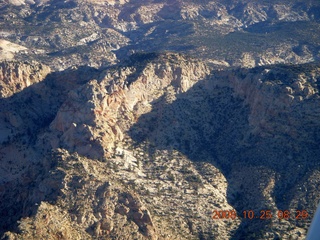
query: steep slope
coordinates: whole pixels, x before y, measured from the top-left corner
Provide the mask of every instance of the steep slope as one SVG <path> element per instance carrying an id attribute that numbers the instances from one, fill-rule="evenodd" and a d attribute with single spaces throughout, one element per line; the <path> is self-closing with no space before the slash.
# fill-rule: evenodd
<path id="1" fill-rule="evenodd" d="M 319 129 L 319 92 L 320 64 L 290 65 L 278 65 L 249 69 L 213 70 L 201 61 L 178 54 L 167 53 L 163 54 L 136 54 L 122 64 L 102 71 L 77 69 L 55 74 L 8 99 L 1 99 L 3 106 L 10 104 L 16 109 L 16 118 L 29 119 L 24 126 L 16 128 L 11 123 L 6 125 L 13 135 L 31 125 L 34 132 L 20 138 L 10 137 L 10 141 L 1 144 L 3 167 L 7 171 L 20 157 L 9 159 L 8 152 L 18 152 L 25 157 L 26 167 L 18 165 L 1 179 L 2 196 L 5 201 L 1 202 L 2 219 L 1 228 L 8 239 L 60 239 L 122 239 L 127 236 L 131 239 L 239 239 L 292 238 L 303 239 L 319 198 Z M 39 109 L 48 109 L 43 113 L 47 118 L 34 117 L 30 119 L 30 114 L 19 107 L 20 102 L 30 94 L 34 94 L 40 86 L 42 90 L 50 88 L 40 99 L 22 107 L 35 106 Z M 251 209 L 257 214 L 263 209 L 272 211 L 272 219 L 244 219 L 242 211 Z M 212 219 L 213 210 L 235 210 L 242 218 L 230 219 Z M 286 209 L 292 212 L 292 218 L 279 220 L 277 211 Z M 296 210 L 306 210 L 310 216 L 296 221 L 293 216 Z M 20 196 L 16 201 L 9 201 L 15 196 Z M 12 178 L 14 172 L 21 172 Z M 20 224 L 14 224 L 21 217 Z"/>
<path id="2" fill-rule="evenodd" d="M 57 111 L 65 99 L 67 92 L 80 84 L 83 84 L 88 80 L 85 78 L 94 76 L 96 72 L 89 68 L 81 68 L 74 70 L 70 69 L 62 73 L 51 73 L 45 76 L 41 76 L 41 72 L 32 72 L 38 69 L 45 73 L 48 68 L 46 65 L 11 62 L 7 62 L 3 64 L 4 82 L 4 89 L 11 88 L 10 84 L 21 84 L 36 79 L 40 76 L 40 81 L 22 89 L 10 97 L 5 98 L 1 98 L 0 103 L 0 151 L 1 167 L 0 171 L 1 175 L 1 198 L 0 209 L 1 213 L 0 228 L 2 233 L 5 230 L 12 229 L 17 221 L 23 216 L 30 215 L 33 211 L 35 203 L 39 202 L 45 198 L 46 194 L 51 196 L 51 190 L 45 194 L 37 192 L 34 187 L 36 181 L 41 181 L 46 177 L 46 173 L 52 166 L 52 162 L 48 161 L 44 157 L 45 152 L 50 156 L 50 150 L 36 145 L 40 133 L 46 129 L 55 116 Z M 52 196 L 59 188 L 59 184 L 53 188 Z M 9 85 L 5 85 L 6 81 Z"/>

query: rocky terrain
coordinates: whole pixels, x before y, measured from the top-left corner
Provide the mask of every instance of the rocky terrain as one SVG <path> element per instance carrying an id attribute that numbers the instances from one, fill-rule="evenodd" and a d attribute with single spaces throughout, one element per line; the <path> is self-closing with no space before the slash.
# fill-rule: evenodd
<path id="1" fill-rule="evenodd" d="M 0 2 L 0 59 L 0 148 L 0 239 L 241 239 L 304 239 L 319 200 L 320 159 L 319 138 L 320 129 L 319 86 L 320 76 L 319 51 L 319 3 L 315 1 L 274 1 L 270 2 L 234 1 L 110 1 L 9 1 Z M 235 211 L 239 217 L 235 219 L 213 219 L 214 210 Z M 270 210 L 272 218 L 263 219 L 244 217 L 243 211 L 250 210 L 258 217 L 261 210 Z M 280 219 L 276 214 L 287 209 L 291 214 L 290 218 Z M 309 216 L 294 218 L 297 211 L 306 210 Z"/>
<path id="2" fill-rule="evenodd" d="M 0 80 L 0 98 L 5 98 L 9 97 L 18 92 L 19 92 L 35 83 L 37 83 L 45 79 L 46 75 L 51 72 L 50 68 L 44 65 L 34 62 L 30 64 L 29 63 L 13 62 L 7 62 L 5 61 L 0 63 L 0 73 L 1 71 Z"/>
<path id="3" fill-rule="evenodd" d="M 308 209 L 310 216 L 315 209 L 318 198 L 319 151 L 318 144 L 319 90 L 320 66 L 316 64 L 296 65 L 279 65 L 236 70 L 214 70 L 200 61 L 180 54 L 137 54 L 124 64 L 98 72 L 93 70 L 88 76 L 97 76 L 92 79 L 83 75 L 69 84 L 60 85 L 60 80 L 76 75 L 81 69 L 70 70 L 60 76 L 49 76 L 9 98 L 2 99 L 1 116 L 8 138 L 2 142 L 1 157 L 2 165 L 2 182 L 1 225 L 3 230 L 12 230 L 4 235 L 9 239 L 80 239 L 99 238 L 122 239 L 126 236 L 141 239 L 189 239 L 264 238 L 263 236 L 299 239 L 304 236 L 311 219 L 281 221 L 275 217 L 270 220 L 212 220 L 212 210 L 236 210 L 239 214 L 246 209 L 260 210 L 269 209 L 275 212 L 280 209 Z M 25 101 L 29 95 L 38 95 L 37 100 Z M 61 101 L 52 103 L 59 95 Z"/>
<path id="4" fill-rule="evenodd" d="M 220 67 L 231 66 L 238 66 L 251 67 L 260 65 L 282 63 L 304 63 L 319 60 L 319 34 L 320 4 L 317 0 L 299 1 L 228 1 L 224 0 L 214 1 L 205 0 L 193 1 L 184 0 L 164 1 L 149 0 L 144 2 L 133 0 L 107 1 L 85 1 L 81 0 L 53 1 L 46 0 L 30 1 L 18 0 L 0 2 L 0 39 L 22 46 L 9 54 L 5 54 L 8 58 L 14 55 L 16 59 L 25 60 L 33 59 L 45 63 L 55 70 L 62 70 L 75 65 L 87 65 L 98 68 L 110 64 L 114 64 L 135 52 L 173 51 L 182 52 L 202 59 Z"/>

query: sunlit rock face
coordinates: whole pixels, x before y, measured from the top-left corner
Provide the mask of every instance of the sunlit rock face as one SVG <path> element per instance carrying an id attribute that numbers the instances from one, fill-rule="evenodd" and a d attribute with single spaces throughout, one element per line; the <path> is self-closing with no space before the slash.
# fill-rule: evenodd
<path id="1" fill-rule="evenodd" d="M 0 98 L 4 98 L 12 96 L 14 94 L 19 92 L 28 87 L 45 79 L 45 78 L 51 71 L 49 67 L 44 65 L 37 62 L 26 63 L 16 62 L 7 62 L 0 62 Z"/>
<path id="2" fill-rule="evenodd" d="M 93 80 L 79 89 L 70 92 L 68 98 L 60 109 L 51 125 L 51 129 L 63 133 L 60 139 L 70 150 L 74 150 L 84 155 L 98 158 L 102 158 L 106 154 L 110 154 L 115 146 L 115 142 L 123 140 L 124 134 L 128 129 L 141 115 L 146 113 L 151 110 L 150 103 L 163 95 L 168 87 L 174 87 L 175 91 L 182 93 L 188 91 L 195 83 L 203 78 L 209 73 L 209 68 L 202 63 L 182 57 L 184 56 L 168 54 L 159 57 L 160 59 L 155 63 L 140 63 L 145 65 L 141 71 L 140 66 L 125 67 L 111 71 L 107 71 L 101 80 Z"/>

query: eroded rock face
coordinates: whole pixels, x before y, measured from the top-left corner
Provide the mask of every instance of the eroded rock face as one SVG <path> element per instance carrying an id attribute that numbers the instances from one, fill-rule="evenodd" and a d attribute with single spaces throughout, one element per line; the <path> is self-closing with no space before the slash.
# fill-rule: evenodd
<path id="1" fill-rule="evenodd" d="M 68 155 L 66 151 L 60 150 L 59 154 L 60 158 L 58 165 L 60 169 L 60 178 L 56 178 L 64 184 L 59 188 L 63 197 L 58 200 L 59 203 L 51 204 L 45 201 L 38 206 L 34 217 L 24 219 L 18 227 L 22 234 L 6 233 L 7 239 L 44 238 L 54 239 L 58 237 L 69 239 L 88 239 L 106 237 L 111 238 L 115 236 L 135 236 L 139 239 L 158 239 L 156 231 L 153 225 L 151 216 L 148 210 L 140 200 L 139 196 L 125 189 L 123 184 L 112 181 L 110 177 L 110 169 L 105 168 L 105 164 L 78 157 Z M 50 181 L 50 177 L 40 184 L 42 192 L 48 190 L 48 185 L 45 181 Z"/>
<path id="2" fill-rule="evenodd" d="M 35 83 L 37 83 L 45 79 L 45 78 L 51 71 L 49 67 L 45 65 L 41 64 L 37 62 L 26 63 L 16 62 L 9 62 L 5 61 L 0 63 L 0 98 L 4 98 L 9 97 L 16 93 L 21 91 L 25 88 L 30 86 Z"/>
<path id="3" fill-rule="evenodd" d="M 122 193 L 119 197 L 118 204 L 116 207 L 115 211 L 120 214 L 125 216 L 129 219 L 135 222 L 138 226 L 141 232 L 143 232 L 145 235 L 154 239 L 158 239 L 154 236 L 156 236 L 155 229 L 153 225 L 149 211 L 146 209 L 144 209 L 141 202 L 137 196 L 134 196 L 128 193 Z"/>
<path id="4" fill-rule="evenodd" d="M 307 114 L 308 121 L 318 117 L 318 112 L 312 106 L 319 101 L 319 90 L 318 85 L 319 69 L 316 65 L 302 66 L 282 66 L 270 68 L 267 67 L 257 68 L 257 73 L 251 70 L 245 70 L 234 77 L 229 77 L 229 83 L 234 89 L 235 93 L 239 95 L 250 106 L 251 112 L 249 118 L 249 122 L 254 128 L 255 133 L 265 135 L 276 134 L 276 131 L 280 131 L 290 136 L 298 141 L 302 133 L 298 133 L 302 126 L 306 124 L 305 119 L 300 119 L 297 115 L 299 111 L 306 113 L 313 109 L 313 114 Z M 281 123 L 276 120 L 279 116 L 285 113 L 285 120 Z"/>
<path id="5" fill-rule="evenodd" d="M 142 66 L 126 67 L 115 70 L 108 71 L 101 81 L 93 80 L 80 88 L 71 92 L 67 101 L 63 104 L 51 126 L 51 130 L 59 132 L 61 146 L 66 146 L 69 150 L 78 152 L 83 155 L 99 159 L 106 155 L 110 155 L 113 151 L 115 142 L 123 140 L 124 134 L 135 121 L 143 114 L 151 110 L 150 103 L 163 95 L 168 87 L 172 86 L 177 93 L 185 92 L 190 88 L 199 80 L 203 78 L 209 73 L 209 69 L 202 63 L 176 55 L 169 54 L 161 56 L 159 60 L 153 63 L 139 63 L 146 65 Z"/>

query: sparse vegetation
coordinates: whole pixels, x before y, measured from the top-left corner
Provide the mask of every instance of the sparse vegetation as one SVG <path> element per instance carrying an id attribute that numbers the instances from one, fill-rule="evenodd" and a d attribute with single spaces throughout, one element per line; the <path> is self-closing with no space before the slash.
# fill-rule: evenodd
<path id="1" fill-rule="evenodd" d="M 0 58 L 7 56 L 8 49 L 2 39 L 20 45 L 10 53 L 16 62 L 7 61 L 0 65 L 0 95 L 0 131 L 1 147 L 0 186 L 2 198 L 0 204 L 0 239 L 5 231 L 11 230 L 5 238 L 20 239 L 143 239 L 226 239 L 303 238 L 311 221 L 278 220 L 256 221 L 245 219 L 212 219 L 212 211 L 235 210 L 239 216 L 244 209 L 271 209 L 274 215 L 277 208 L 315 209 L 319 198 L 319 132 L 319 88 L 320 71 L 319 63 L 307 63 L 320 58 L 319 53 L 319 3 L 299 0 L 294 4 L 288 0 L 271 5 L 270 1 L 172 1 L 135 1 L 127 0 L 105 6 L 92 1 L 51 1 L 13 6 L 10 0 L 0 4 Z M 30 63 L 31 59 L 50 64 L 51 70 L 40 63 Z M 47 75 L 42 70 L 53 71 Z"/>

